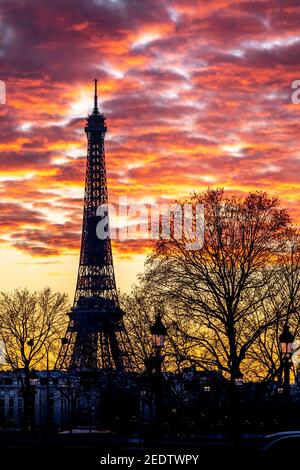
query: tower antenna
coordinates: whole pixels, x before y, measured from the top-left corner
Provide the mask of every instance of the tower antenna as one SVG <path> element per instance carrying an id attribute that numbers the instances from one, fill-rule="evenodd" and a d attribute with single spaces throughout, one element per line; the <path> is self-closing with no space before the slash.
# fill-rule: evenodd
<path id="1" fill-rule="evenodd" d="M 94 111 L 97 112 L 98 110 L 98 102 L 97 87 L 98 79 L 94 79 L 95 88 L 94 95 Z"/>

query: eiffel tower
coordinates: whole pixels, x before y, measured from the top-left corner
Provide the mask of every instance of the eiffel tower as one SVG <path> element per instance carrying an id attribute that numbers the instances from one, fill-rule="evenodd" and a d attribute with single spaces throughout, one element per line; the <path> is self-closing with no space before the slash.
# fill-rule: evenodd
<path id="1" fill-rule="evenodd" d="M 126 371 L 131 369 L 131 358 L 128 351 L 128 340 L 123 321 L 123 312 L 120 308 L 116 286 L 108 222 L 105 227 L 107 236 L 98 238 L 96 232 L 97 224 L 101 221 L 105 224 L 108 219 L 108 210 L 101 216 L 96 215 L 98 206 L 108 204 L 104 141 L 107 129 L 105 116 L 98 109 L 97 82 L 99 80 L 95 79 L 94 107 L 92 113 L 87 116 L 85 128 L 88 142 L 83 217 L 81 248 L 78 275 L 74 303 L 69 315 L 69 323 L 55 367 L 60 370 L 79 371 L 106 370 Z"/>

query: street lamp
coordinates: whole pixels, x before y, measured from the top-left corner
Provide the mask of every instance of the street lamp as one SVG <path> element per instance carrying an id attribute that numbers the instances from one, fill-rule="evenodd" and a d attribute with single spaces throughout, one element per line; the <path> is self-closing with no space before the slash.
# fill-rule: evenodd
<path id="1" fill-rule="evenodd" d="M 285 325 L 282 333 L 279 337 L 281 351 L 283 355 L 288 355 L 291 357 L 293 350 L 294 335 L 290 332 L 288 325 Z"/>
<path id="2" fill-rule="evenodd" d="M 160 313 L 158 313 L 155 320 L 154 324 L 150 328 L 150 332 L 152 336 L 152 342 L 154 350 L 154 355 L 152 355 L 150 359 L 151 369 L 154 369 L 157 377 L 161 376 L 161 367 L 164 357 L 161 352 L 164 347 L 165 338 L 167 334 L 167 329 L 162 322 L 162 317 Z"/>
<path id="3" fill-rule="evenodd" d="M 292 358 L 293 349 L 294 335 L 291 333 L 287 324 L 284 324 L 283 331 L 279 337 L 280 347 L 283 359 L 284 382 L 283 385 L 285 395 L 288 397 L 290 393 L 290 369 L 292 365 L 291 356 Z"/>
<path id="4" fill-rule="evenodd" d="M 156 353 L 160 354 L 160 350 L 164 347 L 164 344 L 165 338 L 167 334 L 167 329 L 162 322 L 161 317 L 162 319 L 161 314 L 157 314 L 155 322 L 150 328 L 150 332 L 152 336 L 152 340 Z"/>
<path id="5" fill-rule="evenodd" d="M 162 396 L 162 373 L 161 368 L 164 357 L 161 353 L 164 346 L 165 338 L 167 334 L 167 329 L 162 322 L 162 317 L 160 313 L 158 313 L 155 320 L 154 324 L 150 327 L 150 331 L 152 338 L 152 342 L 154 350 L 154 353 L 151 358 L 152 367 L 151 368 L 154 372 L 153 383 L 154 387 L 155 407 L 155 423 L 157 438 L 161 433 L 161 424 L 163 403 Z"/>

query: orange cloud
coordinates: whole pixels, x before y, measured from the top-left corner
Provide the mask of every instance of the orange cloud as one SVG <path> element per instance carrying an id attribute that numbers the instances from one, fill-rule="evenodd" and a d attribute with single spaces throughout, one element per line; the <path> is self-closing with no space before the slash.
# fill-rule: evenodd
<path id="1" fill-rule="evenodd" d="M 259 188 L 279 195 L 296 220 L 300 219 L 298 196 L 300 181 L 299 171 L 300 141 L 299 106 L 291 104 L 291 84 L 298 76 L 300 52 L 300 12 L 296 2 L 257 2 L 254 12 L 252 2 L 233 2 L 222 0 L 211 2 L 180 0 L 131 2 L 81 2 L 74 0 L 44 2 L 11 0 L 0 5 L 2 21 L 0 28 L 1 52 L 0 79 L 7 83 L 7 105 L 0 105 L 0 191 L 2 204 L 0 208 L 1 245 L 30 254 L 40 261 L 51 256 L 77 256 L 80 238 L 86 147 L 84 120 L 93 103 L 92 79 L 99 76 L 101 108 L 107 117 L 106 159 L 110 202 L 116 202 L 119 195 L 127 195 L 138 200 L 169 201 L 187 196 L 190 192 L 212 186 L 223 186 L 233 192 L 241 193 Z M 139 242 L 114 242 L 114 251 L 121 263 L 137 254 L 146 254 L 151 248 L 151 243 Z"/>

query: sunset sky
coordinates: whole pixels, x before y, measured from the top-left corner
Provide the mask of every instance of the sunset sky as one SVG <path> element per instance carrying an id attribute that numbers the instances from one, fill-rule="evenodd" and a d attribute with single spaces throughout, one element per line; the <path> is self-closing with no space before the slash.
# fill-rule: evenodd
<path id="1" fill-rule="evenodd" d="M 100 107 L 107 117 L 106 160 L 110 203 L 125 195 L 133 201 L 150 203 L 172 201 L 208 187 L 224 187 L 233 192 L 242 193 L 255 189 L 262 189 L 278 195 L 299 222 L 300 106 L 291 103 L 291 83 L 300 77 L 300 0 L 239 1 L 213 0 L 0 0 L 0 77 L 7 85 L 7 103 L 0 106 L 0 189 L 1 193 L 0 234 L 1 290 L 27 286 L 31 289 L 49 286 L 74 294 L 79 253 L 86 151 L 84 120 L 93 103 L 93 78 L 100 79 Z M 149 246 L 137 241 L 114 242 L 114 258 L 118 287 L 127 291 L 140 272 Z"/>

